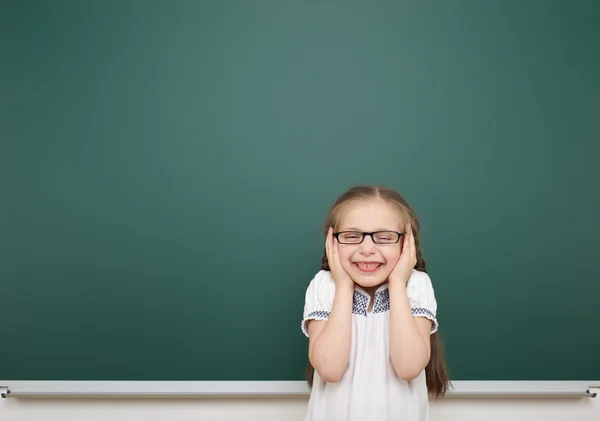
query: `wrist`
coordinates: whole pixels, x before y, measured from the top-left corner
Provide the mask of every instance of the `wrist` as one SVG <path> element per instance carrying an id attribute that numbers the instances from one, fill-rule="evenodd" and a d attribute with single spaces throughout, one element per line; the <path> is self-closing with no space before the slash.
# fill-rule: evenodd
<path id="1" fill-rule="evenodd" d="M 353 281 L 352 283 L 348 282 L 350 283 L 344 283 L 336 284 L 335 289 L 335 295 L 352 295 L 354 290 L 354 285 Z"/>
<path id="2" fill-rule="evenodd" d="M 391 278 L 390 276 L 389 282 L 389 286 L 390 290 L 396 290 L 405 291 L 405 293 L 407 289 L 408 277 L 401 277 Z"/>

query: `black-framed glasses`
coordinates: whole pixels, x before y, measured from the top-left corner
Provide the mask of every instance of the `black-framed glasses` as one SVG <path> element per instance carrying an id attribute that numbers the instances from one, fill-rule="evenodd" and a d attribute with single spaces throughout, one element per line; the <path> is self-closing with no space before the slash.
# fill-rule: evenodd
<path id="1" fill-rule="evenodd" d="M 404 234 L 403 232 L 387 231 L 366 232 L 350 231 L 333 232 L 333 235 L 340 244 L 361 244 L 366 236 L 370 236 L 375 244 L 392 244 L 397 243 Z"/>

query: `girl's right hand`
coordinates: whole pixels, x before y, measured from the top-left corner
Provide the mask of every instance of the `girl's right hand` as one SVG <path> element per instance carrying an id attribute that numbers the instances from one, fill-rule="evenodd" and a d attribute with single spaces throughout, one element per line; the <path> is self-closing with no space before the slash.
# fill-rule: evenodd
<path id="1" fill-rule="evenodd" d="M 339 258 L 338 247 L 339 246 L 333 235 L 333 228 L 330 228 L 327 236 L 325 245 L 326 247 L 326 253 L 330 270 L 336 286 L 338 288 L 348 287 L 353 288 L 354 286 L 354 282 L 341 265 Z"/>

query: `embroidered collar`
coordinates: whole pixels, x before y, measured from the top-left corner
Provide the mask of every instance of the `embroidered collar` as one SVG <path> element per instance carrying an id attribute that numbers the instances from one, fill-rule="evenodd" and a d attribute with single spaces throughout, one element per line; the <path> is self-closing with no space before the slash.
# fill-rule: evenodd
<path id="1" fill-rule="evenodd" d="M 369 294 L 364 289 L 358 285 L 355 285 L 353 296 L 353 301 L 352 314 L 367 316 L 367 311 L 371 299 Z M 374 295 L 374 301 L 372 311 L 373 314 L 387 312 L 390 308 L 390 304 L 388 284 L 387 283 L 378 287 Z"/>

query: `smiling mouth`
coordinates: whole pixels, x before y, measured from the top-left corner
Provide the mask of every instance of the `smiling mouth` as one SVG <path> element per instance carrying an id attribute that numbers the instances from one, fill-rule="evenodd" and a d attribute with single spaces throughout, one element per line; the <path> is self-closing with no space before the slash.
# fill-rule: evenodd
<path id="1" fill-rule="evenodd" d="M 360 271 L 365 272 L 374 272 L 382 266 L 382 263 L 363 263 L 355 262 L 354 264 Z"/>

